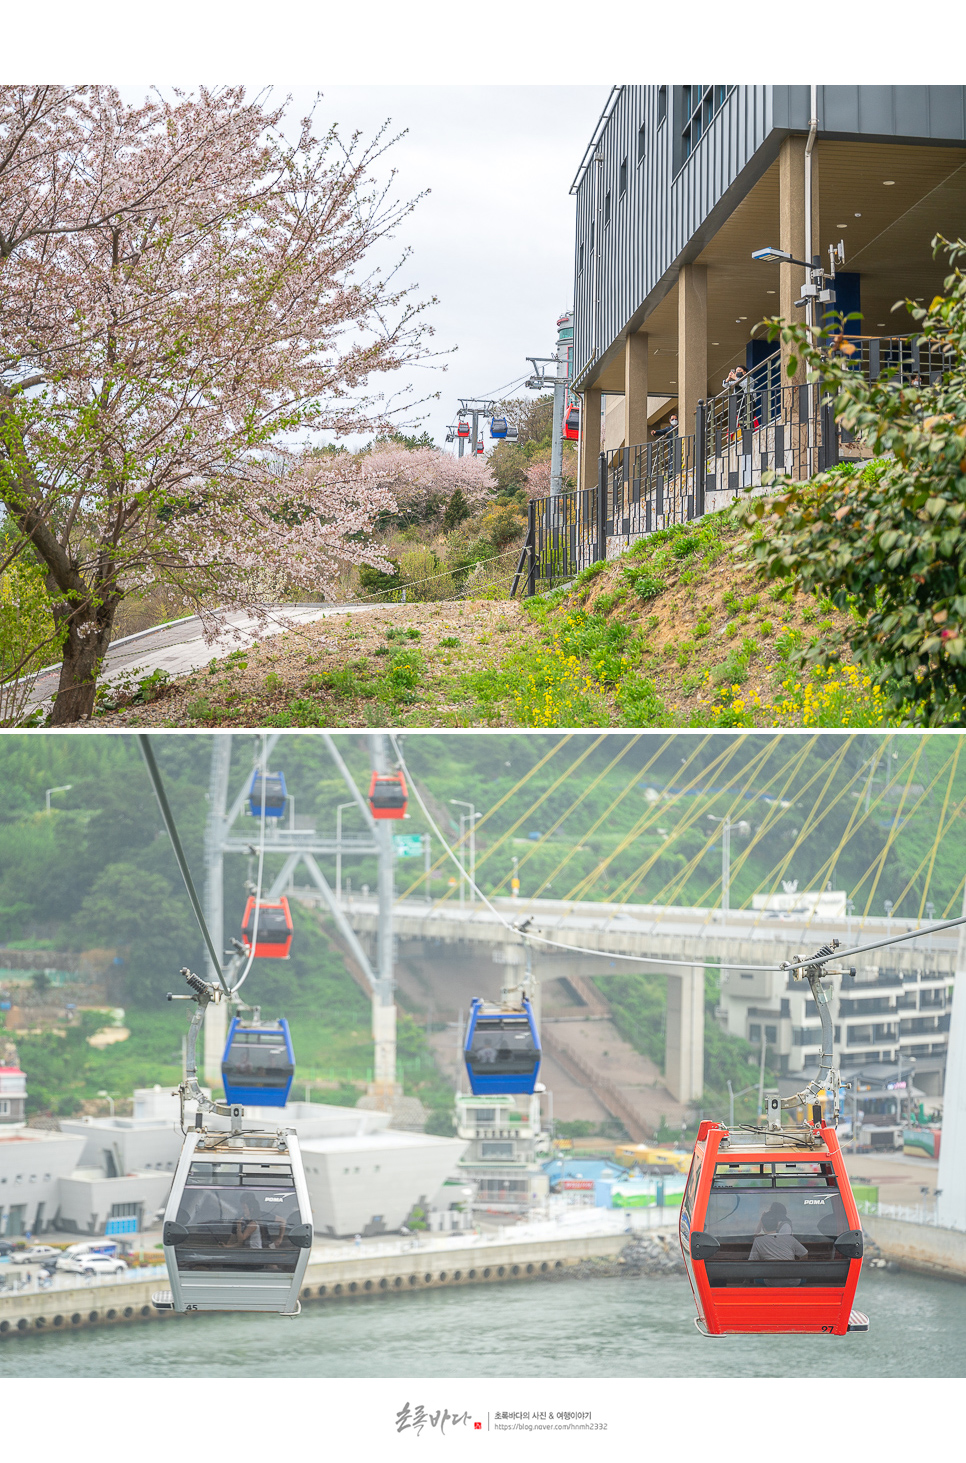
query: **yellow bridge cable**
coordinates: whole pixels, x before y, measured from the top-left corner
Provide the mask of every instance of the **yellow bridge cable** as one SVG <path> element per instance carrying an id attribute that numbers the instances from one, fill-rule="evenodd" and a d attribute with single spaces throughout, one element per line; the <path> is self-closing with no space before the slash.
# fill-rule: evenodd
<path id="1" fill-rule="evenodd" d="M 925 905 L 928 895 L 936 854 L 944 831 L 947 809 L 951 794 L 962 746 L 962 738 L 955 738 L 955 750 L 936 835 L 934 839 L 917 918 L 921 922 Z M 959 805 L 950 822 L 954 822 L 964 806 L 965 799 Z"/>
<path id="2" fill-rule="evenodd" d="M 565 812 L 539 841 L 532 844 L 518 861 L 516 869 L 517 875 L 530 859 L 559 829 L 566 820 L 607 777 L 613 769 L 640 740 L 640 734 L 627 740 L 619 752 L 611 761 L 584 789 Z M 633 786 L 634 780 L 645 773 L 656 759 L 661 756 L 672 738 L 667 738 L 653 755 L 642 771 L 634 773 L 628 785 Z M 557 865 L 541 886 L 541 890 L 551 882 L 558 871 L 564 867 L 576 850 L 571 850 Z M 504 888 L 513 873 L 509 871 L 493 890 L 494 898 Z M 607 816 L 624 795 L 625 789 L 613 801 L 603 816 Z"/>
<path id="3" fill-rule="evenodd" d="M 758 791 L 759 798 L 787 771 L 787 775 L 775 803 L 766 810 L 765 818 L 746 849 L 732 867 L 732 878 L 749 858 L 754 846 L 771 831 L 773 826 L 787 811 L 781 804 L 791 782 L 797 773 L 802 762 L 814 746 L 818 738 L 814 736 L 799 745 L 800 749 L 792 760 L 791 768 L 781 764 Z M 705 899 L 709 899 L 721 882 L 720 874 L 706 889 L 695 907 L 705 907 Z M 711 851 L 718 836 L 716 831 L 706 845 L 702 853 Z M 713 911 L 708 907 L 705 923 L 710 921 Z M 782 746 L 780 739 L 775 739 L 776 744 Z"/>
<path id="4" fill-rule="evenodd" d="M 583 900 L 588 891 L 616 858 L 653 823 L 663 815 L 659 803 L 648 807 L 631 828 L 619 841 L 609 855 L 600 859 L 593 869 L 575 884 L 565 897 L 566 902 Z M 671 808 L 706 776 L 728 762 L 746 738 L 741 738 L 723 753 L 718 754 L 707 767 L 703 768 L 670 799 Z M 711 740 L 710 736 L 705 736 L 684 763 L 685 773 Z"/>
<path id="5" fill-rule="evenodd" d="M 585 842 L 593 837 L 625 798 L 633 791 L 637 784 L 637 778 L 628 780 L 611 803 L 595 820 L 583 837 Z M 563 898 L 564 902 L 582 899 L 609 860 L 599 860 L 592 870 L 580 879 Z M 706 736 L 696 743 L 690 755 L 684 763 L 685 768 L 689 767 L 700 754 L 710 739 Z M 624 836 L 624 841 L 636 835 L 645 820 L 652 815 L 653 809 L 649 806 L 633 825 L 630 833 Z M 574 856 L 571 852 L 561 861 L 540 887 L 541 892 Z M 657 757 L 652 757 L 642 771 L 641 775 L 650 769 Z M 662 753 L 673 737 L 667 739 L 660 749 Z"/>
<path id="6" fill-rule="evenodd" d="M 569 733 L 563 737 L 526 773 L 519 779 L 513 787 L 490 808 L 477 825 L 477 829 L 491 817 L 531 779 L 560 750 L 571 740 L 573 734 Z M 396 897 L 400 900 L 405 899 L 416 888 L 425 876 L 425 871 L 415 878 L 403 894 Z M 431 866 L 430 872 L 436 872 L 449 858 L 445 852 Z M 465 836 L 460 842 L 453 845 L 454 849 L 461 847 L 466 840 Z"/>
<path id="7" fill-rule="evenodd" d="M 748 844 L 732 863 L 731 876 L 732 882 L 748 861 L 756 848 L 772 831 L 794 804 L 794 800 L 789 798 L 789 807 L 785 806 L 786 795 L 803 762 L 814 749 L 820 737 L 816 735 L 800 743 L 800 749 L 788 768 L 788 774 L 773 803 L 767 810 L 764 818 Z M 761 792 L 766 791 L 777 779 L 784 769 L 780 768 L 776 774 L 767 782 Z M 720 876 L 709 888 L 702 900 L 711 894 L 720 882 Z M 711 918 L 710 908 L 705 923 Z"/>
<path id="8" fill-rule="evenodd" d="M 618 843 L 607 858 L 601 860 L 591 874 L 575 888 L 580 890 L 581 899 L 586 891 L 624 850 L 670 810 L 674 809 L 689 792 L 710 776 L 720 774 L 748 739 L 744 736 L 734 741 L 726 751 L 717 755 L 665 803 L 663 809 L 660 804 L 655 804 L 645 812 L 630 831 Z M 675 828 L 675 837 L 686 831 L 698 816 L 699 809 L 695 809 Z M 645 873 L 665 850 L 662 845 L 644 862 Z M 685 765 L 686 769 L 711 738 L 706 738 Z M 623 888 L 626 880 L 617 886 Z"/>
<path id="9" fill-rule="evenodd" d="M 667 879 L 649 902 L 657 905 L 672 906 L 694 871 L 713 847 L 718 835 L 716 829 L 703 842 L 701 846 L 684 865 Z M 735 773 L 731 781 L 716 793 L 706 792 L 706 799 L 717 798 L 733 789 L 734 784 L 744 779 L 744 786 L 734 794 L 725 816 L 730 817 L 732 812 L 747 799 L 747 784 L 771 754 L 773 746 L 769 739 L 758 752 Z M 689 826 L 693 826 L 707 807 L 707 800 L 696 807 Z M 639 885 L 648 872 L 643 867 L 630 877 Z M 677 829 L 676 835 L 687 830 Z M 629 881 L 625 880 L 623 885 L 627 886 Z"/>

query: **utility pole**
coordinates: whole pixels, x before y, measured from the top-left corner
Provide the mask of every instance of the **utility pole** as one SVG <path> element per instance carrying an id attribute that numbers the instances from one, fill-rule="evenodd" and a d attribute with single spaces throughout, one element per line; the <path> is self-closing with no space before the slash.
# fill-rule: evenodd
<path id="1" fill-rule="evenodd" d="M 574 331 L 572 311 L 565 311 L 557 320 L 557 340 L 555 353 L 551 358 L 527 357 L 533 368 L 533 374 L 526 383 L 526 389 L 541 391 L 553 390 L 553 411 L 551 461 L 551 496 L 561 495 L 563 488 L 562 456 L 563 450 L 563 420 L 571 374 L 570 370 Z M 554 367 L 552 374 L 549 367 Z"/>

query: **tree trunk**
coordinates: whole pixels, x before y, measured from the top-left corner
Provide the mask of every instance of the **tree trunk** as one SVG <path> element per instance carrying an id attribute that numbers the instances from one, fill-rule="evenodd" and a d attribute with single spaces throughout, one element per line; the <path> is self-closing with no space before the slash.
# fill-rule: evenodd
<path id="1" fill-rule="evenodd" d="M 97 606 L 90 606 L 87 617 L 71 616 L 63 650 L 63 657 L 59 686 L 54 701 L 51 722 L 53 726 L 71 725 L 90 717 L 93 711 L 98 673 L 109 645 L 119 599 L 113 598 Z"/>

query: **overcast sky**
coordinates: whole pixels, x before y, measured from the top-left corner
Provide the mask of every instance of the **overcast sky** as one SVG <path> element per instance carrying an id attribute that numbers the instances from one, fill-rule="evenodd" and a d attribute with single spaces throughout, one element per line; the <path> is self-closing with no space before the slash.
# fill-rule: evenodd
<path id="1" fill-rule="evenodd" d="M 419 409 L 428 430 L 442 446 L 446 425 L 454 420 L 456 397 L 493 392 L 528 372 L 526 354 L 548 355 L 554 346 L 556 317 L 573 302 L 573 200 L 567 192 L 609 91 L 609 86 L 335 87 L 325 88 L 318 119 L 337 120 L 345 133 L 359 127 L 369 136 L 389 117 L 395 130 L 409 130 L 384 161 L 398 168 L 397 191 L 405 199 L 431 189 L 402 226 L 387 258 L 406 245 L 413 251 L 402 276 L 420 285 L 418 298 L 439 297 L 429 316 L 435 329 L 434 347 L 455 352 L 436 364 L 372 380 L 377 390 L 397 391 L 407 378 L 418 397 L 442 390 L 442 398 Z M 294 116 L 300 116 L 314 95 L 308 88 L 292 90 Z"/>

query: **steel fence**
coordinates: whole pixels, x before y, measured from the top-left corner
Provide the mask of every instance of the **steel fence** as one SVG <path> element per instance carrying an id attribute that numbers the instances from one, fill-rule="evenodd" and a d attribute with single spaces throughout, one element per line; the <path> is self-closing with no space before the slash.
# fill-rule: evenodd
<path id="1" fill-rule="evenodd" d="M 868 448 L 834 420 L 834 399 L 821 381 L 802 385 L 782 384 L 780 354 L 776 352 L 697 406 L 694 432 L 689 435 L 663 434 L 646 444 L 624 446 L 599 455 L 597 486 L 530 502 L 527 534 L 510 592 L 512 597 L 522 584 L 526 596 L 561 583 L 606 557 L 610 543 L 617 549 L 655 531 L 686 523 L 760 485 L 769 470 L 800 481 L 845 461 L 860 461 L 871 455 Z M 936 384 L 948 364 L 939 348 L 919 337 L 850 337 L 849 367 L 870 380 L 891 379 L 898 385 Z"/>

